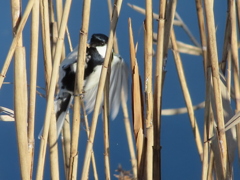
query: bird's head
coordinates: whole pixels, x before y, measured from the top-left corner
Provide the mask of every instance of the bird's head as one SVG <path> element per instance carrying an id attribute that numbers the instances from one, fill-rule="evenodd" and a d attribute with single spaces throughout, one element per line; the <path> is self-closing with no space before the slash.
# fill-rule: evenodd
<path id="1" fill-rule="evenodd" d="M 107 49 L 108 37 L 106 35 L 102 34 L 93 34 L 90 41 L 90 47 L 95 48 L 96 48 L 96 49 L 100 55 L 104 58 L 105 57 L 106 49 Z"/>

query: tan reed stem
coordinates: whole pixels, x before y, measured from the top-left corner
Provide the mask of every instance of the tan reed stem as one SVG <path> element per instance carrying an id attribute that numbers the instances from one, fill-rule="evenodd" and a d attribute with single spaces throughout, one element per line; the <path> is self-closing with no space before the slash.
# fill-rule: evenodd
<path id="1" fill-rule="evenodd" d="M 206 18 L 208 34 L 208 38 L 209 56 L 208 56 L 211 62 L 212 72 L 212 76 L 214 95 L 214 100 L 213 104 L 216 108 L 216 120 L 218 128 L 218 136 L 219 140 L 221 143 L 219 144 L 221 153 L 221 161 L 223 168 L 223 172 L 224 178 L 227 178 L 227 161 L 228 163 L 227 156 L 227 148 L 225 132 L 220 131 L 225 128 L 224 127 L 224 122 L 223 113 L 222 100 L 220 86 L 219 72 L 218 59 L 217 49 L 216 38 L 216 34 L 213 9 L 213 2 L 208 1 L 204 0 L 204 2 L 206 13 Z"/>
<path id="2" fill-rule="evenodd" d="M 56 47 L 56 52 L 54 57 L 52 74 L 48 97 L 47 100 L 47 104 L 43 132 L 43 137 L 42 137 L 40 146 L 39 155 L 38 165 L 36 178 L 37 180 L 41 180 L 43 177 L 43 170 L 46 152 L 46 148 L 50 123 L 51 115 L 53 107 L 54 94 L 58 76 L 58 72 L 60 61 L 61 56 L 61 52 L 63 45 L 63 41 L 67 23 L 69 13 L 72 0 L 67 0 L 65 4 L 64 12 L 63 13 L 61 26 L 59 31 L 59 35 Z"/>
<path id="3" fill-rule="evenodd" d="M 18 39 L 16 43 L 16 47 L 14 59 L 14 111 L 17 139 L 19 159 L 21 176 L 22 179 L 30 179 L 30 155 L 28 151 L 28 142 L 27 121 L 27 115 L 28 111 L 27 109 L 28 105 L 27 96 L 27 87 L 26 66 L 26 62 L 25 49 L 22 45 L 22 33 L 20 33 Z M 18 32 L 19 27 L 19 23 L 21 16 L 21 9 L 22 5 L 21 1 L 17 0 L 11 0 L 11 7 L 12 19 L 13 33 L 16 38 L 16 32 Z"/>
<path id="4" fill-rule="evenodd" d="M 29 15 L 32 9 L 33 5 L 35 1 L 36 0 L 29 0 L 23 15 L 16 31 L 14 32 L 15 34 L 13 35 L 15 35 L 12 42 L 6 58 L 2 69 L 0 75 L 0 90 L 9 66 L 13 55 L 16 47 L 17 47 L 18 42 L 21 37 L 21 34 L 23 29 L 25 25 Z"/>
<path id="5" fill-rule="evenodd" d="M 49 91 L 50 81 L 52 70 L 52 59 L 51 46 L 50 37 L 49 18 L 48 7 L 48 3 L 45 1 L 40 1 L 41 22 L 42 32 L 43 51 L 44 59 L 45 77 L 46 87 L 46 95 L 48 95 Z"/>
<path id="6" fill-rule="evenodd" d="M 86 129 L 87 136 L 89 137 L 90 132 L 89 123 L 88 125 L 88 120 L 85 108 L 84 109 L 84 104 L 82 100 L 81 102 L 81 106 L 83 111 L 84 117 L 84 121 Z M 92 151 L 92 158 L 91 156 L 93 171 L 93 175 L 95 180 L 98 180 L 98 176 L 96 164 L 95 158 L 94 151 Z"/>
<path id="7" fill-rule="evenodd" d="M 132 89 L 131 93 L 132 97 L 132 107 L 133 127 L 134 135 L 136 144 L 137 158 L 137 166 L 137 170 L 136 170 L 138 173 L 136 177 L 143 177 L 144 168 L 143 167 L 144 157 L 143 153 L 144 143 L 144 136 L 143 132 L 144 128 L 143 115 L 143 101 L 141 87 L 140 77 L 138 67 L 134 45 L 133 33 L 132 28 L 131 19 L 129 18 L 129 36 L 130 56 L 131 67 L 132 77 Z"/>
<path id="8" fill-rule="evenodd" d="M 75 88 L 74 93 L 77 94 L 81 94 L 83 91 L 83 85 L 84 73 L 85 61 L 86 53 L 87 41 L 89 24 L 90 14 L 91 0 L 88 1 L 86 0 L 83 3 L 83 7 L 82 26 L 80 31 L 79 42 L 78 53 L 77 74 L 76 72 Z M 75 96 L 74 98 L 73 117 L 72 136 L 71 147 L 70 162 L 69 175 L 68 179 L 75 179 L 77 176 L 77 170 L 78 160 L 77 162 L 78 156 L 78 143 L 80 128 L 80 116 L 81 118 L 80 111 L 80 107 L 81 97 L 79 96 Z"/>
<path id="9" fill-rule="evenodd" d="M 104 91 L 104 103 L 103 120 L 103 131 L 104 149 L 104 161 L 105 179 L 111 180 L 110 169 L 110 151 L 109 134 L 109 84 L 110 78 L 111 68 L 108 68 L 108 70 L 105 84 Z M 108 62 L 110 62 L 109 67 L 111 67 L 111 61 Z"/>
<path id="10" fill-rule="evenodd" d="M 133 180 L 137 179 L 138 171 L 137 161 L 135 152 L 134 147 L 133 140 L 133 136 L 130 123 L 128 112 L 126 101 L 124 98 L 123 92 L 122 91 L 121 99 L 122 103 L 122 107 L 124 116 L 124 122 L 126 133 L 127 138 L 128 142 L 129 149 L 130 153 L 132 167 L 133 177 L 132 175 Z"/>
<path id="11" fill-rule="evenodd" d="M 114 36 L 113 49 L 116 54 L 120 53 L 119 52 L 118 46 L 117 35 Z M 108 6 L 109 14 L 110 22 L 112 19 L 112 4 L 111 0 L 107 0 Z"/>
<path id="12" fill-rule="evenodd" d="M 82 173 L 81 179 L 87 179 L 87 175 L 89 170 L 90 159 L 92 150 L 92 148 L 94 141 L 95 134 L 100 107 L 102 96 L 100 95 L 102 95 L 105 83 L 109 61 L 111 55 L 113 43 L 113 39 L 115 32 L 118 19 L 119 15 L 120 15 L 120 11 L 122 3 L 122 0 L 118 0 L 114 6 L 115 7 L 113 10 L 113 17 L 111 23 L 109 36 L 108 45 L 106 53 L 105 58 L 103 65 L 104 69 L 103 67 L 100 78 L 97 96 L 95 104 L 94 111 L 93 115 L 91 128 L 89 138 L 86 149 L 85 156 Z"/>
<path id="13" fill-rule="evenodd" d="M 240 28 L 240 1 L 238 0 L 234 2 L 236 2 L 237 19 L 238 27 L 239 30 Z"/>
<path id="14" fill-rule="evenodd" d="M 37 0 L 34 4 L 32 13 L 31 32 L 31 37 L 30 66 L 30 89 L 29 96 L 28 125 L 28 139 L 30 158 L 31 167 L 30 171 L 31 175 L 30 174 L 30 179 L 32 179 L 33 166 L 34 160 L 34 152 L 35 142 L 34 135 L 35 117 L 36 97 L 37 76 L 37 72 L 38 52 L 38 45 L 39 39 L 38 41 L 39 35 L 39 3 Z"/>
<path id="15" fill-rule="evenodd" d="M 229 0 L 229 7 L 231 30 L 230 36 L 231 40 L 231 53 L 232 57 L 233 75 L 234 86 L 235 100 L 236 107 L 235 112 L 236 112 L 240 111 L 240 99 L 239 74 L 239 70 L 238 45 L 237 31 L 236 18 L 236 13 L 235 9 L 236 9 L 235 5 L 235 1 L 231 0 Z M 240 140 L 239 142 L 240 136 L 240 124 L 238 124 L 237 127 L 237 136 L 238 142 L 237 140 L 238 148 L 238 159 L 240 159 Z"/>
<path id="16" fill-rule="evenodd" d="M 167 56 L 167 52 L 169 44 L 170 38 L 170 33 L 173 27 L 174 17 L 176 12 L 177 0 L 174 0 L 170 1 L 167 5 L 166 18 L 164 39 L 164 44 L 163 57 L 165 58 Z"/>
<path id="17" fill-rule="evenodd" d="M 26 69 L 25 48 L 21 46 L 17 47 L 15 53 L 14 74 L 14 108 L 17 136 L 18 147 L 20 166 L 21 174 L 21 178 L 24 179 L 30 179 L 30 158 L 29 160 L 30 155 L 28 151 L 27 122 L 27 86 L 26 73 Z"/>
<path id="18" fill-rule="evenodd" d="M 154 141 L 153 152 L 154 150 L 153 159 L 153 175 L 154 179 L 159 180 L 161 179 L 161 158 L 160 141 L 160 137 L 161 117 L 161 107 L 162 95 L 163 75 L 163 63 L 164 59 L 163 55 L 164 41 L 164 34 L 165 18 L 166 4 L 166 0 L 162 0 L 159 6 L 159 12 L 158 31 L 156 57 L 156 64 L 154 92 L 154 100 L 153 113 L 154 133 Z"/>
<path id="19" fill-rule="evenodd" d="M 71 140 L 70 125 L 70 121 L 69 114 L 67 114 L 65 120 L 63 127 L 63 131 L 62 132 L 63 136 L 62 141 L 62 145 L 64 161 L 65 177 L 65 179 L 68 179 L 69 166 L 70 162 L 69 163 L 70 159 L 70 150 Z"/>
<path id="20" fill-rule="evenodd" d="M 153 148 L 152 150 L 153 142 L 153 107 L 152 86 L 152 62 L 153 50 L 152 46 L 153 42 L 152 41 L 153 37 L 152 6 L 152 0 L 147 0 L 145 1 L 146 7 L 146 17 L 144 25 L 145 25 L 144 42 L 144 64 L 145 70 L 144 74 L 145 78 L 144 80 L 145 88 L 145 97 L 146 113 L 146 117 L 145 121 L 146 125 L 146 152 L 145 165 L 146 171 L 145 178 L 148 180 L 152 179 L 153 173 Z"/>
<path id="21" fill-rule="evenodd" d="M 202 49 L 201 47 L 203 56 L 204 64 L 204 69 L 205 75 L 206 77 L 207 65 L 207 42 L 205 26 L 204 17 L 204 12 L 202 4 L 202 0 L 196 0 L 196 7 L 198 18 L 198 22 L 200 34 Z"/>
<path id="22" fill-rule="evenodd" d="M 211 77 L 211 70 L 209 67 L 206 72 L 205 70 L 206 78 L 206 86 L 205 90 L 206 90 L 205 104 L 204 121 L 204 134 L 203 151 L 202 168 L 202 180 L 207 180 L 208 173 L 209 167 L 209 154 L 211 150 L 210 148 L 210 144 L 209 139 L 211 138 L 209 133 L 211 127 L 210 126 L 210 120 L 211 122 L 210 115 L 208 114 L 212 113 L 211 104 L 211 84 L 212 86 Z M 206 63 L 208 63 L 207 61 Z"/>
<path id="23" fill-rule="evenodd" d="M 203 154 L 202 143 L 200 133 L 198 127 L 197 121 L 196 121 L 193 108 L 190 94 L 188 88 L 186 80 L 184 73 L 183 67 L 181 62 L 181 58 L 178 52 L 177 47 L 175 34 L 173 29 L 172 28 L 171 37 L 172 45 L 174 58 L 178 74 L 180 84 L 181 84 L 182 89 L 185 101 L 188 111 L 190 122 L 194 136 L 196 144 L 201 161 L 202 161 L 202 152 Z"/>
<path id="24" fill-rule="evenodd" d="M 46 91 L 47 96 L 49 93 L 50 85 L 50 81 L 52 70 L 52 58 L 53 52 L 51 52 L 51 50 L 53 51 L 57 50 L 55 48 L 51 48 L 50 36 L 50 17 L 49 10 L 49 6 L 48 1 L 41 1 L 40 3 L 42 31 L 43 50 L 44 54 L 45 73 Z M 59 179 L 59 168 L 58 163 L 59 165 L 58 158 L 58 148 L 56 132 L 56 120 L 55 115 L 54 108 L 52 108 L 52 112 L 50 124 L 48 140 L 49 142 L 50 160 L 51 178 L 54 179 Z M 56 34 L 51 34 L 53 36 Z"/>

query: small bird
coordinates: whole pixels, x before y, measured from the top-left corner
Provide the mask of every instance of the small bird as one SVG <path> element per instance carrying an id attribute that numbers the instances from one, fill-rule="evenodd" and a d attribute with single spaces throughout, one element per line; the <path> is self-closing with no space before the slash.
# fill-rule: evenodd
<path id="1" fill-rule="evenodd" d="M 101 34 L 93 34 L 90 40 L 90 43 L 86 50 L 85 71 L 84 75 L 83 98 L 85 104 L 85 108 L 88 114 L 92 112 L 94 108 L 96 96 L 102 68 L 102 64 L 103 64 L 107 47 L 108 39 L 107 35 Z M 77 66 L 77 61 L 78 47 L 76 47 L 66 58 L 60 65 L 59 74 L 59 79 L 58 83 L 59 87 L 59 92 L 55 99 L 55 108 L 57 123 L 57 138 L 60 133 L 65 120 L 66 115 L 69 109 L 74 97 L 74 92 L 75 78 Z M 128 70 L 126 65 L 120 55 L 113 53 L 111 61 L 111 70 L 109 88 L 109 106 L 112 120 L 113 118 L 114 120 L 118 113 L 121 102 L 121 92 L 125 96 L 125 100 L 127 100 L 128 82 L 127 78 L 128 74 Z M 41 138 L 42 130 L 39 135 L 39 138 Z"/>

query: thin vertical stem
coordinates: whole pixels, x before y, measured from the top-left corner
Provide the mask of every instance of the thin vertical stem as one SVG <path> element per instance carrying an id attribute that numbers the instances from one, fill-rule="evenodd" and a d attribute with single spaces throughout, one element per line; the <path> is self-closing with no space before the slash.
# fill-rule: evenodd
<path id="1" fill-rule="evenodd" d="M 82 90 L 83 86 L 84 72 L 85 63 L 86 51 L 88 32 L 90 15 L 91 1 L 92 0 L 84 0 L 83 3 L 83 7 L 82 26 L 80 31 L 79 42 L 78 53 L 77 74 L 76 72 L 75 88 L 74 93 L 76 94 L 80 94 L 84 91 Z M 75 179 L 77 176 L 77 168 L 78 160 L 77 162 L 78 156 L 78 146 L 80 127 L 80 104 L 81 100 L 79 96 L 75 96 L 74 98 L 73 117 L 72 136 L 71 147 L 70 162 L 69 175 L 68 179 Z"/>
<path id="2" fill-rule="evenodd" d="M 30 69 L 30 90 L 29 99 L 28 124 L 28 128 L 29 148 L 31 167 L 30 172 L 31 174 L 30 179 L 32 179 L 33 166 L 34 158 L 34 149 L 35 143 L 34 136 L 35 116 L 36 98 L 36 94 L 37 74 L 37 68 L 38 56 L 38 52 L 39 24 L 39 3 L 37 0 L 34 4 L 32 13 L 31 32 L 31 42 Z"/>
<path id="3" fill-rule="evenodd" d="M 146 145 L 146 151 L 145 166 L 146 170 L 145 179 L 149 180 L 153 178 L 153 148 L 152 150 L 153 144 L 153 107 L 152 86 L 152 60 L 153 52 L 152 43 L 153 29 L 152 21 L 153 17 L 152 10 L 152 0 L 147 0 L 145 1 L 146 7 L 146 17 L 145 21 L 144 48 L 144 56 L 145 76 L 145 95 L 146 113 L 146 117 L 145 121 L 146 125 L 146 136 L 147 140 Z"/>
<path id="4" fill-rule="evenodd" d="M 224 127 L 223 109 L 222 104 L 222 100 L 220 86 L 219 70 L 218 61 L 217 47 L 216 38 L 216 34 L 214 17 L 213 8 L 213 3 L 212 1 L 204 0 L 204 2 L 206 13 L 206 18 L 208 34 L 208 40 L 209 54 L 208 56 L 211 62 L 212 73 L 212 77 L 214 94 L 214 100 L 213 104 L 216 108 L 216 121 L 218 128 L 218 136 L 219 140 L 221 143 L 219 145 L 221 153 L 221 161 L 223 168 L 223 175 L 225 180 L 227 177 L 227 148 L 225 132 L 221 131 Z"/>
<path id="5" fill-rule="evenodd" d="M 137 167 L 134 167 L 132 163 L 133 168 L 137 168 L 136 169 L 134 173 L 136 173 L 136 178 L 139 177 L 143 177 L 144 172 L 144 168 L 143 164 L 144 160 L 144 152 L 143 154 L 144 146 L 144 136 L 143 129 L 144 131 L 143 112 L 143 104 L 140 78 L 136 56 L 136 51 L 135 53 L 133 34 L 131 20 L 129 17 L 129 37 L 130 57 L 131 62 L 132 78 L 132 89 L 131 93 L 132 97 L 132 106 L 133 128 L 136 145 L 137 157 Z M 124 108 L 123 109 L 125 112 Z"/>
<path id="6" fill-rule="evenodd" d="M 67 0 L 65 4 L 64 12 L 63 13 L 61 26 L 59 31 L 59 35 L 56 47 L 56 52 L 54 57 L 52 74 L 48 97 L 47 100 L 47 104 L 43 132 L 43 136 L 41 140 L 40 146 L 39 155 L 38 165 L 36 178 L 37 180 L 41 180 L 43 178 L 43 174 L 44 164 L 46 152 L 46 148 L 50 123 L 51 115 L 53 108 L 53 104 L 55 89 L 57 81 L 58 76 L 59 64 L 60 64 L 61 52 L 63 45 L 63 41 L 67 23 L 69 13 L 72 0 Z"/>
<path id="7" fill-rule="evenodd" d="M 173 29 L 172 28 L 171 37 L 174 58 L 178 74 L 180 84 L 181 84 L 182 89 L 185 101 L 188 111 L 190 122 L 193 132 L 199 155 L 202 162 L 202 155 L 203 151 L 201 138 L 197 122 L 195 118 L 194 112 L 190 95 L 187 84 L 186 79 L 184 73 L 183 67 L 182 65 L 180 56 L 178 52 L 175 34 Z"/>
<path id="8" fill-rule="evenodd" d="M 166 0 L 162 0 L 160 3 L 159 8 L 159 13 L 158 30 L 156 59 L 156 64 L 154 94 L 154 105 L 153 109 L 154 137 L 154 144 L 153 151 L 154 149 L 153 160 L 153 172 L 154 172 L 153 176 L 155 180 L 160 180 L 161 178 L 161 158 L 160 141 L 160 137 L 161 117 L 161 107 L 162 95 L 163 75 L 163 63 L 164 59 L 163 55 L 164 41 L 164 34 L 165 18 L 166 4 Z"/>
<path id="9" fill-rule="evenodd" d="M 22 33 L 20 33 L 16 45 L 17 47 L 15 51 L 14 62 L 14 111 L 16 127 L 17 140 L 18 146 L 18 150 L 20 166 L 21 178 L 24 179 L 30 179 L 30 163 L 29 159 L 30 155 L 28 152 L 28 144 L 27 121 L 27 115 L 28 111 L 27 109 L 28 105 L 27 98 L 27 89 L 26 68 L 26 64 L 25 49 L 22 45 Z M 13 33 L 16 38 L 16 33 L 19 28 L 19 22 L 21 18 L 21 7 L 22 5 L 20 0 L 11 0 L 12 19 Z"/>
<path id="10" fill-rule="evenodd" d="M 104 153 L 105 177 L 106 180 L 110 180 L 111 179 L 110 172 L 110 151 L 109 134 L 109 84 L 111 69 L 108 69 L 107 76 L 105 84 L 104 93 L 104 103 L 103 120 L 103 129 L 104 147 Z M 109 64 L 110 66 L 111 68 L 111 64 Z M 109 61 L 110 63 L 112 62 L 110 61 Z"/>
<path id="11" fill-rule="evenodd" d="M 89 138 L 86 149 L 84 162 L 83 167 L 82 174 L 81 178 L 82 180 L 87 179 L 87 175 L 89 170 L 90 159 L 93 145 L 94 141 L 95 134 L 97 123 L 100 107 L 102 96 L 101 96 L 103 92 L 104 87 L 107 73 L 107 70 L 112 51 L 113 42 L 113 38 L 115 34 L 116 27 L 121 8 L 122 2 L 122 0 L 118 0 L 114 6 L 115 7 L 112 14 L 113 14 L 113 17 L 111 23 L 110 32 L 109 36 L 108 45 L 106 53 L 104 62 L 102 68 L 99 84 L 96 101 L 95 104 L 94 111 L 93 115 L 91 128 Z"/>

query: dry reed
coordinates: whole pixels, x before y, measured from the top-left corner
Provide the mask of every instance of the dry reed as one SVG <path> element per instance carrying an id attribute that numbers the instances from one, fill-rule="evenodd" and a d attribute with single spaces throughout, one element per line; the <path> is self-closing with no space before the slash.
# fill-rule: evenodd
<path id="1" fill-rule="evenodd" d="M 162 115 L 171 116 L 182 113 L 188 113 L 197 148 L 202 164 L 202 180 L 219 179 L 227 180 L 233 178 L 232 170 L 236 146 L 238 142 L 238 159 L 240 155 L 240 142 L 236 140 L 240 138 L 240 121 L 239 65 L 239 58 L 237 33 L 240 27 L 240 1 L 229 0 L 225 31 L 224 44 L 222 50 L 222 62 L 219 64 L 213 2 L 199 0 L 195 0 L 201 43 L 197 41 L 190 29 L 181 17 L 176 11 L 177 1 L 169 1 L 163 0 L 159 2 L 159 14 L 153 13 L 152 0 L 146 0 L 146 9 L 133 5 L 128 6 L 145 15 L 144 28 L 144 82 L 140 77 L 132 23 L 130 17 L 128 22 L 132 86 L 131 94 L 132 104 L 132 122 L 133 128 L 131 128 L 126 101 L 123 96 L 121 97 L 125 128 L 131 160 L 132 170 L 131 174 L 119 168 L 120 175 L 115 175 L 120 179 L 161 179 L 162 174 L 161 167 L 161 123 Z M 9 67 L 11 60 L 14 54 L 14 112 L 1 106 L 0 112 L 8 115 L 0 115 L 0 120 L 15 121 L 19 156 L 21 179 L 33 179 L 32 174 L 36 171 L 36 180 L 43 179 L 47 143 L 49 146 L 51 179 L 60 179 L 58 146 L 56 134 L 56 121 L 53 104 L 57 81 L 59 64 L 65 57 L 64 37 L 66 33 L 70 51 L 72 51 L 72 44 L 67 25 L 72 0 L 66 0 L 64 7 L 61 1 L 57 1 L 55 5 L 52 1 L 39 1 L 29 0 L 21 20 L 21 0 L 12 0 L 12 20 L 14 36 L 1 72 L 0 83 L 1 88 Z M 103 92 L 104 92 L 104 157 L 105 163 L 104 170 L 106 179 L 112 179 L 109 134 L 109 89 L 110 59 L 113 48 L 115 53 L 119 52 L 116 36 L 116 28 L 122 4 L 122 0 L 115 1 L 113 7 L 110 0 L 107 0 L 111 25 L 110 29 L 108 47 L 101 74 L 96 102 L 92 119 L 92 123 L 89 128 L 87 116 L 81 96 L 74 96 L 72 130 L 70 124 L 71 118 L 67 115 L 62 134 L 62 144 L 65 174 L 65 179 L 77 179 L 79 158 L 78 150 L 81 118 L 83 115 L 88 139 L 81 175 L 82 180 L 87 179 L 89 175 L 90 160 L 92 162 L 94 179 L 102 179 L 98 175 L 93 146 Z M 38 164 L 34 167 L 34 159 L 35 143 L 34 136 L 38 59 L 39 31 L 41 27 L 47 102 L 43 132 L 39 151 Z M 174 59 L 186 106 L 178 109 L 162 109 L 163 87 L 166 73 L 164 67 L 169 48 L 172 48 Z M 205 85 L 205 101 L 197 105 L 193 105 L 185 75 L 180 53 L 184 53 L 189 55 L 202 56 Z M 84 0 L 82 10 L 82 24 L 79 39 L 77 71 L 74 94 L 79 95 L 83 93 L 83 85 L 86 50 L 89 26 L 91 1 Z M 29 98 L 28 96 L 25 51 L 22 41 L 22 32 L 31 11 L 32 12 L 31 33 Z M 204 108 L 204 128 L 202 142 L 195 115 L 195 109 Z M 178 41 L 172 25 L 181 27 L 190 39 L 193 45 Z M 153 43 L 156 43 L 156 69 L 153 69 Z M 158 28 L 156 33 L 153 32 L 153 19 L 158 20 Z M 235 109 L 230 105 L 233 99 L 236 105 Z M 41 26 L 39 24 L 39 16 L 41 20 Z M 237 126 L 237 134 L 234 127 Z M 54 8 L 56 4 L 56 13 Z"/>

